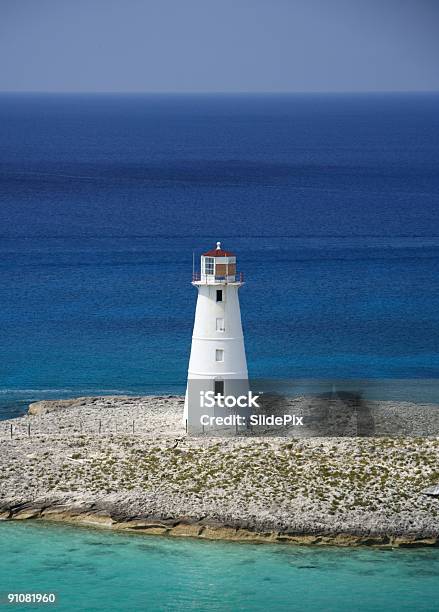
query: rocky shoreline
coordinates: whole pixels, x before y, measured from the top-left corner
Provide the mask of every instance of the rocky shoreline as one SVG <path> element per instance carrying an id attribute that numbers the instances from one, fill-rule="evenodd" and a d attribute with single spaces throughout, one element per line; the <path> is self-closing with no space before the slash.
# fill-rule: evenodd
<path id="1" fill-rule="evenodd" d="M 177 396 L 151 397 L 101 397 L 32 404 L 27 416 L 0 422 L 0 519 L 60 521 L 139 533 L 259 542 L 288 542 L 300 544 L 402 546 L 439 546 L 439 499 L 423 494 L 424 489 L 439 482 L 439 439 L 435 437 L 390 438 L 384 437 L 279 438 L 274 436 L 211 438 L 186 436 L 181 420 L 183 399 Z"/>

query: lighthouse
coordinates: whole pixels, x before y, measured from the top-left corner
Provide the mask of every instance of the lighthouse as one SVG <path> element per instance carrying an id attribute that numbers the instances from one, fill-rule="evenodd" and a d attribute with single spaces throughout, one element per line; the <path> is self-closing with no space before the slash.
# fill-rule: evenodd
<path id="1" fill-rule="evenodd" d="M 238 293 L 243 283 L 242 273 L 238 273 L 235 254 L 222 248 L 221 243 L 217 241 L 216 248 L 202 254 L 200 272 L 193 272 L 192 284 L 198 292 L 188 372 L 188 377 L 185 401 L 184 420 L 190 433 L 209 432 L 215 428 L 207 417 L 224 417 L 238 414 L 237 407 L 224 406 L 223 398 L 237 397 L 249 393 L 248 375 Z M 235 420 L 232 428 L 238 429 L 239 422 Z"/>

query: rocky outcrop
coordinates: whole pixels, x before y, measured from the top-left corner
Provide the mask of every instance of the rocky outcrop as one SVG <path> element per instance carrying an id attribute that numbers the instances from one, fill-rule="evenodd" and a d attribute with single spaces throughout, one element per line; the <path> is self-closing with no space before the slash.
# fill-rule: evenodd
<path id="1" fill-rule="evenodd" d="M 76 399 L 55 400 L 44 400 L 29 404 L 28 414 L 33 415 L 41 415 L 45 414 L 66 408 L 80 405 L 81 398 Z"/>
<path id="2" fill-rule="evenodd" d="M 82 397 L 70 399 L 44 400 L 32 403 L 28 406 L 28 414 L 36 416 L 64 410 L 68 408 L 92 405 L 97 402 L 113 402 L 130 401 L 136 399 L 129 396 L 119 396 L 115 397 L 111 396 L 105 396 L 103 397 Z"/>
<path id="3" fill-rule="evenodd" d="M 191 438 L 185 435 L 181 422 L 183 397 L 169 396 L 134 398 L 81 398 L 70 403 L 52 402 L 47 411 L 0 423 L 0 519 L 61 521 L 148 534 L 246 541 L 316 544 L 402 546 L 436 546 L 439 538 L 439 500 L 422 492 L 438 481 L 439 440 L 431 438 L 314 438 L 303 439 L 266 437 Z"/>
<path id="4" fill-rule="evenodd" d="M 262 531 L 205 520 L 191 520 L 187 517 L 165 519 L 134 517 L 113 517 L 110 512 L 93 504 L 89 506 L 78 506 L 58 503 L 54 500 L 53 505 L 49 502 L 39 504 L 30 502 L 14 505 L 4 505 L 0 509 L 0 520 L 21 520 L 34 519 L 110 529 L 119 531 L 134 532 L 150 535 L 158 535 L 174 537 L 191 537 L 212 540 L 224 540 L 244 542 L 273 543 L 289 543 L 299 545 L 374 546 L 396 548 L 401 547 L 439 546 L 439 537 L 436 533 L 431 535 L 417 534 L 396 535 L 329 532 L 321 533 L 297 533 L 286 530 L 280 531 L 270 530 Z"/>

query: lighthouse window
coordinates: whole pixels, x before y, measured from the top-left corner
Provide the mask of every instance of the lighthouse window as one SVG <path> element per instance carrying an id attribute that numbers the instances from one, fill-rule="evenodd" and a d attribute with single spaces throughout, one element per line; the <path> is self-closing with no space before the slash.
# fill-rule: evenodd
<path id="1" fill-rule="evenodd" d="M 216 349 L 216 361 L 219 362 L 223 362 L 224 360 L 224 350 L 222 349 Z"/>
<path id="2" fill-rule="evenodd" d="M 223 291 L 221 290 L 217 290 L 216 293 L 216 301 L 218 302 L 222 302 L 223 300 Z"/>
<path id="3" fill-rule="evenodd" d="M 204 271 L 205 275 L 213 275 L 214 273 L 214 258 L 212 257 L 205 257 L 204 262 Z"/>
<path id="4" fill-rule="evenodd" d="M 215 380 L 214 383 L 214 395 L 217 396 L 217 395 L 224 396 L 224 380 Z"/>
<path id="5" fill-rule="evenodd" d="M 216 321 L 216 331 L 224 332 L 225 331 L 224 322 L 224 318 L 217 318 Z"/>

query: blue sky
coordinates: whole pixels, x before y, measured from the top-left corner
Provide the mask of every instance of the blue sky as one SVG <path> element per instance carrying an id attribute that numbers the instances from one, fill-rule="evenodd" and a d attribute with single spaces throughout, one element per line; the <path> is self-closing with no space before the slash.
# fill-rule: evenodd
<path id="1" fill-rule="evenodd" d="M 371 91 L 400 91 L 439 90 L 439 0 L 0 0 L 0 91 L 224 92 Z"/>

